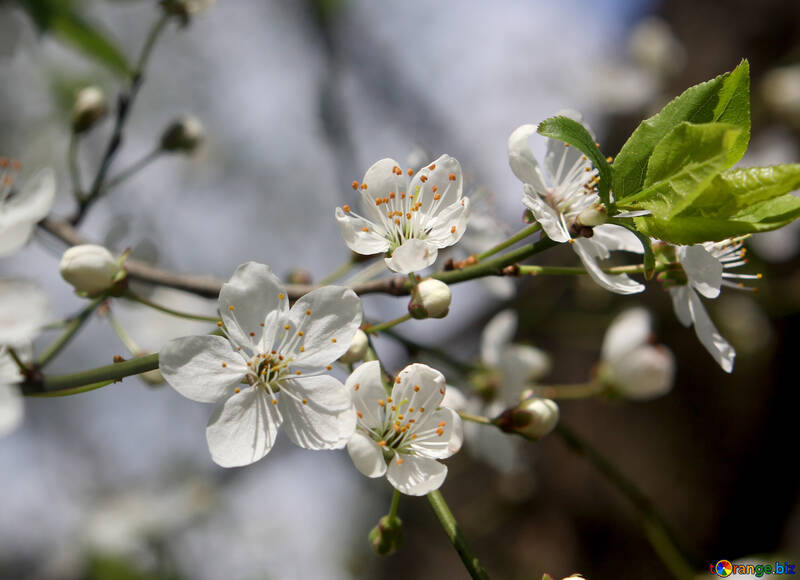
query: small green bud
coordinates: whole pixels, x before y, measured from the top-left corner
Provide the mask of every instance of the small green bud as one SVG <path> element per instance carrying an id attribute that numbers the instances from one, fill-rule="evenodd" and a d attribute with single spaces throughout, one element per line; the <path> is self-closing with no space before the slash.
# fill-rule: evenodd
<path id="1" fill-rule="evenodd" d="M 185 116 L 169 125 L 162 135 L 160 143 L 161 150 L 189 154 L 193 153 L 202 143 L 205 137 L 205 130 L 201 122 L 196 118 L 192 116 Z"/>
<path id="2" fill-rule="evenodd" d="M 102 90 L 96 86 L 87 86 L 77 92 L 73 106 L 71 117 L 72 129 L 74 133 L 79 134 L 87 131 L 107 114 L 108 108 L 106 98 Z"/>
<path id="3" fill-rule="evenodd" d="M 412 317 L 417 319 L 432 318 L 444 318 L 448 313 L 451 300 L 451 293 L 447 284 L 433 278 L 429 278 L 417 284 L 411 291 L 411 299 L 408 306 L 408 310 Z"/>
<path id="4" fill-rule="evenodd" d="M 355 334 L 349 348 L 344 355 L 339 358 L 339 361 L 346 364 L 354 363 L 363 360 L 368 351 L 369 345 L 367 334 L 363 330 L 358 329 Z"/>
<path id="5" fill-rule="evenodd" d="M 376 554 L 383 556 L 394 554 L 399 549 L 403 542 L 403 538 L 402 519 L 395 517 L 391 519 L 388 515 L 380 518 L 378 525 L 371 530 L 368 536 L 370 544 Z"/>

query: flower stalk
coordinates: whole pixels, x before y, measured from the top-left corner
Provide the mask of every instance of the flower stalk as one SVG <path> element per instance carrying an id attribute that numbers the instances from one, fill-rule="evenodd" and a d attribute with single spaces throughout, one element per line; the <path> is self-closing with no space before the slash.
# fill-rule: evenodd
<path id="1" fill-rule="evenodd" d="M 473 580 L 488 580 L 489 576 L 483 568 L 478 559 L 472 552 L 463 535 L 462 531 L 439 490 L 435 490 L 427 494 L 428 499 L 444 530 L 450 541 L 458 553 L 463 563 Z"/>

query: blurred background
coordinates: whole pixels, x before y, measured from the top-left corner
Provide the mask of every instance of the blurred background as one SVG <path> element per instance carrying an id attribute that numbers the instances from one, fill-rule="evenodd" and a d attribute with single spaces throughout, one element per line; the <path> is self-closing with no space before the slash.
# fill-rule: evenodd
<path id="1" fill-rule="evenodd" d="M 507 166 L 506 140 L 513 129 L 568 108 L 582 111 L 607 154 L 615 154 L 637 124 L 687 87 L 734 68 L 743 57 L 751 60 L 753 132 L 745 165 L 797 162 L 800 131 L 800 3 L 784 0 L 656 0 L 447 2 L 374 3 L 363 0 L 219 1 L 182 28 L 170 25 L 156 46 L 111 175 L 149 153 L 170 121 L 190 112 L 204 123 L 207 140 L 196 156 L 161 156 L 92 207 L 80 229 L 86 237 L 175 271 L 229 277 L 239 263 L 257 259 L 284 276 L 299 266 L 319 280 L 350 257 L 333 218 L 333 207 L 356 201 L 350 185 L 377 159 L 389 156 L 408 166 L 448 152 L 463 164 L 467 187 L 497 230 L 512 232 L 522 227 L 521 186 Z M 384 480 L 367 480 L 355 472 L 346 453 L 301 451 L 283 438 L 266 459 L 246 468 L 225 470 L 212 464 L 203 435 L 211 407 L 187 401 L 170 389 L 132 378 L 89 394 L 46 400 L 27 399 L 24 425 L 0 442 L 0 579 L 319 579 L 467 577 L 425 499 L 404 498 L 405 546 L 395 555 L 381 559 L 372 553 L 365 535 L 388 510 L 392 490 Z M 800 561 L 800 502 L 795 419 L 800 400 L 794 361 L 800 309 L 800 231 L 792 226 L 748 241 L 751 272 L 762 272 L 757 293 L 726 291 L 707 306 L 720 331 L 738 350 L 734 374 L 726 375 L 674 316 L 668 294 L 653 280 L 641 296 L 613 296 L 583 279 L 548 277 L 488 285 L 478 281 L 458 285 L 447 320 L 406 323 L 399 331 L 468 363 L 477 359 L 480 329 L 500 308 L 513 307 L 521 318 L 516 340 L 548 350 L 554 363 L 547 384 L 585 382 L 599 360 L 602 337 L 613 316 L 628 306 L 645 305 L 653 314 L 659 338 L 679 361 L 674 390 L 663 398 L 646 402 L 579 400 L 562 403 L 562 422 L 590 442 L 636 484 L 664 517 L 700 573 L 719 559 Z M 442 490 L 472 546 L 493 578 L 539 579 L 544 571 L 560 578 L 578 570 L 591 580 L 672 577 L 643 535 L 637 513 L 623 495 L 555 435 L 523 446 L 523 457 L 513 473 L 500 472 L 463 452 L 448 461 L 450 473 Z M 73 211 L 66 158 L 73 93 L 89 83 L 103 87 L 112 104 L 122 85 L 108 43 L 133 61 L 161 10 L 153 0 L 0 1 L 0 154 L 22 160 L 22 178 L 44 165 L 56 169 L 61 183 L 54 213 L 64 217 Z M 56 269 L 64 244 L 41 232 L 23 251 L 0 260 L 0 276 L 34 278 L 47 290 L 58 318 L 83 307 Z M 54 362 L 50 372 L 69 372 L 110 363 L 114 354 L 128 354 L 105 317 L 97 317 Z M 111 311 L 143 350 L 157 351 L 168 338 L 207 330 L 142 308 L 114 303 Z M 86 179 L 93 176 L 113 123 L 108 119 L 81 141 L 79 160 Z M 151 299 L 192 312 L 214 314 L 215 302 L 172 291 L 156 291 Z M 405 311 L 406 299 L 365 298 L 365 313 L 374 320 L 391 319 Z M 376 346 L 390 372 L 411 361 L 406 349 L 384 336 Z M 560 247 L 536 263 L 575 265 L 574 252 Z"/>

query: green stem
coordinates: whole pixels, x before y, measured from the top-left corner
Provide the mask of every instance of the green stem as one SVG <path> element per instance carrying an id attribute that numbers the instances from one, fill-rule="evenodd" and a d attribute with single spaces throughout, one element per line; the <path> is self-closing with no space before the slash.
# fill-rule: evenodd
<path id="1" fill-rule="evenodd" d="M 559 423 L 555 430 L 573 451 L 581 455 L 591 463 L 624 495 L 629 499 L 639 513 L 648 539 L 658 556 L 676 578 L 680 580 L 692 580 L 696 577 L 695 568 L 687 557 L 682 552 L 674 536 L 670 531 L 664 519 L 656 510 L 648 498 L 618 469 L 597 451 L 570 429 Z"/>
<path id="2" fill-rule="evenodd" d="M 398 520 L 398 510 L 401 494 L 398 490 L 394 490 L 392 501 L 390 509 L 388 516 L 389 520 Z"/>
<path id="3" fill-rule="evenodd" d="M 135 356 L 140 354 L 142 351 L 138 345 L 119 322 L 110 309 L 107 316 L 108 321 L 122 343 L 131 354 Z"/>
<path id="4" fill-rule="evenodd" d="M 427 494 L 430 503 L 448 537 L 458 553 L 463 563 L 470 575 L 474 580 L 487 580 L 490 578 L 481 565 L 478 559 L 472 553 L 453 515 L 441 494 L 437 489 Z"/>
<path id="5" fill-rule="evenodd" d="M 42 352 L 36 361 L 37 368 L 42 368 L 48 364 L 51 360 L 64 349 L 77 332 L 89 318 L 92 313 L 104 302 L 105 297 L 99 297 L 92 300 L 80 313 L 67 323 L 62 334 Z"/>
<path id="6" fill-rule="evenodd" d="M 217 317 L 212 317 L 181 312 L 155 303 L 128 290 L 123 296 L 123 297 L 170 315 L 187 319 L 215 323 L 221 320 Z"/>
<path id="7" fill-rule="evenodd" d="M 356 263 L 354 260 L 351 260 L 344 264 L 343 264 L 336 269 L 317 283 L 318 286 L 323 286 L 331 284 L 349 272 L 353 268 Z"/>
<path id="8" fill-rule="evenodd" d="M 395 319 L 368 327 L 364 330 L 368 334 L 374 334 L 383 331 L 396 325 L 411 319 L 410 312 Z"/>
<path id="9" fill-rule="evenodd" d="M 474 415 L 463 411 L 458 411 L 459 416 L 464 420 L 480 424 L 487 425 L 494 425 L 493 420 L 487 417 L 483 416 Z"/>
<path id="10" fill-rule="evenodd" d="M 138 172 L 157 159 L 163 153 L 162 149 L 159 147 L 150 152 L 127 168 L 121 171 L 115 176 L 109 179 L 102 188 L 102 192 L 105 193 L 117 186 Z"/>
<path id="11" fill-rule="evenodd" d="M 537 222 L 523 229 L 509 238 L 509 239 L 476 256 L 479 261 L 498 253 L 503 250 L 510 247 L 520 241 L 526 238 L 541 229 L 541 225 Z"/>
<path id="12" fill-rule="evenodd" d="M 6 346 L 5 351 L 11 358 L 16 365 L 22 375 L 27 375 L 31 369 L 22 361 L 14 348 L 10 346 Z"/>
<path id="13" fill-rule="evenodd" d="M 89 370 L 68 374 L 52 376 L 46 376 L 40 384 L 33 385 L 29 384 L 23 384 L 23 390 L 26 395 L 56 396 L 60 393 L 73 394 L 73 392 L 83 392 L 92 388 L 100 388 L 97 383 L 121 380 L 126 377 L 157 369 L 158 365 L 158 353 L 152 354 Z"/>
<path id="14" fill-rule="evenodd" d="M 72 388 L 46 392 L 26 393 L 26 396 L 38 398 L 53 398 L 74 395 L 92 391 L 114 383 L 117 381 L 109 380 L 99 382 Z"/>
<path id="15" fill-rule="evenodd" d="M 78 161 L 78 147 L 80 136 L 79 134 L 73 131 L 70 136 L 68 148 L 68 163 L 72 187 L 73 195 L 78 202 L 83 198 L 83 189 Z"/>

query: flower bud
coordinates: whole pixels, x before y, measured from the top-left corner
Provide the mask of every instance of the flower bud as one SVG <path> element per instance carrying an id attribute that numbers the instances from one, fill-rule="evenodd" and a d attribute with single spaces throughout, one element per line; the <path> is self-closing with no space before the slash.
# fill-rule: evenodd
<path id="1" fill-rule="evenodd" d="M 384 556 L 394 554 L 402 544 L 403 540 L 402 520 L 396 517 L 391 517 L 387 515 L 380 518 L 378 525 L 371 530 L 368 536 L 371 545 L 376 554 Z"/>
<path id="2" fill-rule="evenodd" d="M 408 309 L 412 317 L 419 319 L 429 318 L 442 318 L 446 316 L 449 311 L 451 299 L 451 293 L 448 286 L 444 282 L 431 278 L 429 278 L 417 284 L 411 291 L 411 299 L 408 306 Z"/>
<path id="3" fill-rule="evenodd" d="M 287 282 L 290 284 L 298 284 L 309 285 L 313 282 L 311 273 L 307 270 L 300 268 L 295 268 L 290 271 L 287 276 Z"/>
<path id="4" fill-rule="evenodd" d="M 72 125 L 72 129 L 74 133 L 82 133 L 88 130 L 106 115 L 108 108 L 106 98 L 102 90 L 96 86 L 88 86 L 78 91 L 73 106 L 71 119 Z"/>
<path id="5" fill-rule="evenodd" d="M 214 4 L 215 0 L 161 0 L 161 7 L 168 13 L 180 17 L 186 22 L 190 16 L 197 14 L 206 10 Z"/>
<path id="6" fill-rule="evenodd" d="M 567 577 L 562 580 L 586 580 L 584 576 L 578 573 L 574 573 L 568 577 Z"/>
<path id="7" fill-rule="evenodd" d="M 358 328 L 348 349 L 339 359 L 340 362 L 347 364 L 354 363 L 363 360 L 369 347 L 368 339 L 366 333 L 362 330 Z"/>
<path id="8" fill-rule="evenodd" d="M 59 266 L 62 277 L 78 291 L 90 295 L 94 295 L 109 289 L 126 276 L 120 261 L 115 259 L 107 249 L 99 245 L 85 244 L 71 247 L 64 253 Z"/>
<path id="9" fill-rule="evenodd" d="M 559 408 L 553 400 L 537 397 L 532 397 L 524 400 L 516 407 L 508 409 L 497 418 L 497 426 L 503 431 L 516 433 L 530 439 L 538 440 L 551 432 L 555 427 L 559 418 Z"/>
<path id="10" fill-rule="evenodd" d="M 165 151 L 191 154 L 201 145 L 205 137 L 205 130 L 201 122 L 196 118 L 192 116 L 186 116 L 169 125 L 162 135 L 160 143 L 161 149 Z"/>
<path id="11" fill-rule="evenodd" d="M 629 399 L 642 400 L 657 398 L 669 392 L 672 388 L 675 370 L 675 362 L 672 353 L 665 347 L 661 345 L 642 345 L 635 349 L 625 356 L 613 361 L 609 364 L 604 366 L 599 375 L 602 381 L 618 394 Z"/>
<path id="12" fill-rule="evenodd" d="M 605 223 L 607 219 L 607 211 L 605 207 L 601 205 L 597 205 L 595 206 L 591 206 L 583 210 L 577 217 L 577 221 L 580 225 L 590 227 L 600 225 Z"/>

